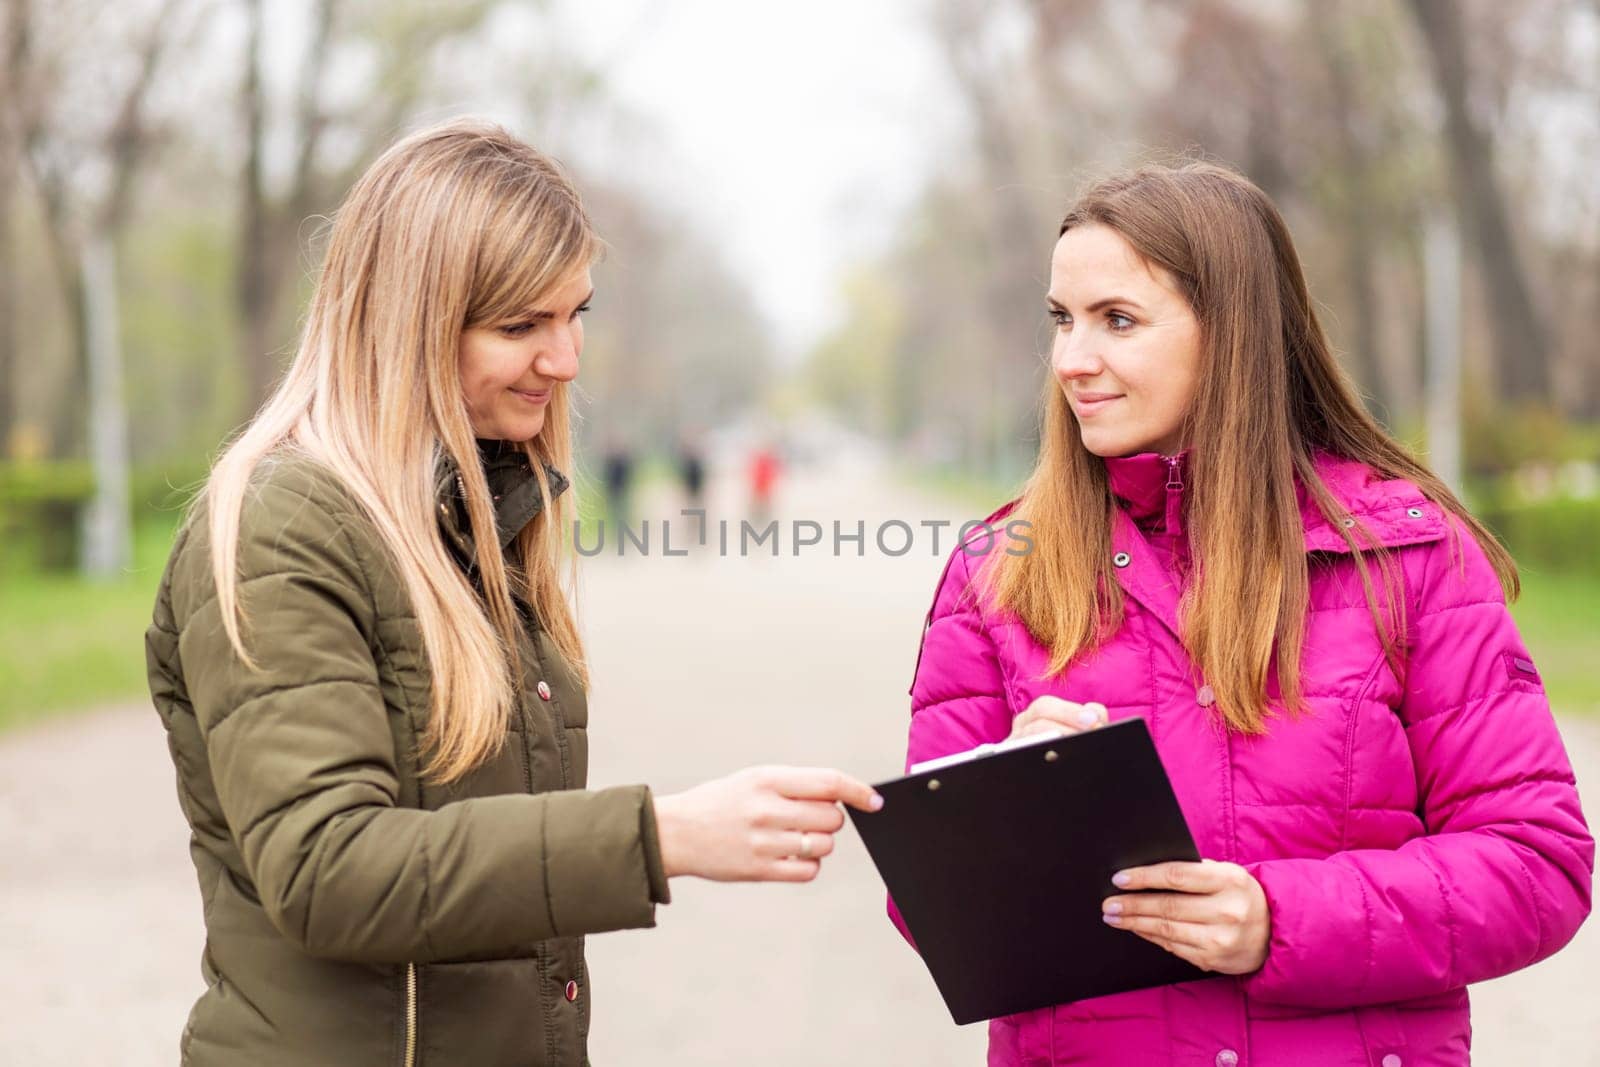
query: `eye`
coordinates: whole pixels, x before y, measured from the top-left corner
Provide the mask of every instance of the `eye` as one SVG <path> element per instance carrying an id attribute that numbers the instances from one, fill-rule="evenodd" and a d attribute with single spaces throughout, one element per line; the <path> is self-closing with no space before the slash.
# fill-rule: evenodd
<path id="1" fill-rule="evenodd" d="M 497 328 L 497 332 L 509 339 L 518 339 L 524 337 L 536 327 L 536 323 L 528 322 L 519 322 L 505 325 Z"/>
<path id="2" fill-rule="evenodd" d="M 1048 311 L 1049 316 L 1059 328 L 1066 328 L 1072 325 L 1071 315 L 1063 309 L 1057 308 L 1053 308 Z"/>
<path id="3" fill-rule="evenodd" d="M 575 320 L 591 310 L 592 304 L 586 303 L 576 308 L 572 315 L 572 319 Z"/>
<path id="4" fill-rule="evenodd" d="M 1132 328 L 1135 324 L 1132 318 L 1118 311 L 1112 311 L 1107 314 L 1107 321 L 1113 332 L 1124 332 Z"/>

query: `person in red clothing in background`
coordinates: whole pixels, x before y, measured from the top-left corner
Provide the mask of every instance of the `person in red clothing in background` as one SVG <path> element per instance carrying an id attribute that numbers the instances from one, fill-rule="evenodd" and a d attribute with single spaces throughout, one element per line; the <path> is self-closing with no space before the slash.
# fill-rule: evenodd
<path id="1" fill-rule="evenodd" d="M 776 446 L 770 441 L 764 441 L 757 447 L 750 460 L 749 471 L 752 519 L 759 526 L 763 526 L 771 516 L 773 494 L 782 466 Z"/>

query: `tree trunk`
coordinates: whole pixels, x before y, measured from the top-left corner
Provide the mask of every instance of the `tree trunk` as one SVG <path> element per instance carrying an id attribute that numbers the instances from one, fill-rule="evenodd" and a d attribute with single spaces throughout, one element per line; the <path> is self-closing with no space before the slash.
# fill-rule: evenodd
<path id="1" fill-rule="evenodd" d="M 247 372 L 247 414 L 253 414 L 275 389 L 282 370 L 275 341 L 284 282 L 289 275 L 301 219 L 310 211 L 314 190 L 314 163 L 326 121 L 319 100 L 331 43 L 337 0 L 317 0 L 312 13 L 312 37 L 300 74 L 295 107 L 295 164 L 290 188 L 281 202 L 270 197 L 264 182 L 265 92 L 261 82 L 263 14 L 262 0 L 245 0 L 248 28 L 241 100 L 246 146 L 242 177 L 240 239 L 235 268 L 235 292 L 241 361 Z"/>
<path id="2" fill-rule="evenodd" d="M 14 189 L 13 171 L 9 153 L 0 149 L 0 461 L 11 454 L 16 419 L 15 380 L 15 356 L 16 334 L 14 326 L 16 314 L 14 254 L 11 220 Z"/>
<path id="3" fill-rule="evenodd" d="M 101 230 L 87 236 L 82 257 L 88 349 L 88 443 L 96 490 L 84 515 L 82 571 L 93 579 L 113 579 L 131 564 L 131 536 L 127 413 L 123 393 L 123 368 L 116 294 L 115 256 L 111 235 Z"/>
<path id="4" fill-rule="evenodd" d="M 246 0 L 248 31 L 241 102 L 245 129 L 245 156 L 243 164 L 240 233 L 236 264 L 236 296 L 240 331 L 239 338 L 241 363 L 247 370 L 247 406 L 252 413 L 267 396 L 276 377 L 276 368 L 268 350 L 274 291 L 271 276 L 272 256 L 268 247 L 270 238 L 264 187 L 264 105 L 261 79 L 262 0 Z"/>
<path id="5" fill-rule="evenodd" d="M 1508 214 L 1494 170 L 1492 143 L 1468 110 L 1468 72 L 1460 10 L 1456 0 L 1409 0 L 1429 53 L 1436 82 L 1446 113 L 1446 135 L 1457 204 L 1476 251 L 1478 272 L 1487 291 L 1483 302 L 1493 335 L 1499 400 L 1550 401 L 1549 336 L 1535 306 L 1531 286 L 1516 247 Z"/>
<path id="6" fill-rule="evenodd" d="M 0 61 L 0 96 L 6 101 L 0 117 L 0 461 L 11 454 L 18 414 L 16 394 L 16 282 L 13 211 L 23 148 L 22 123 L 15 111 L 21 94 L 22 73 L 29 59 L 30 43 L 27 5 L 19 0 L 10 0 L 3 11 L 4 39 L 3 57 Z"/>

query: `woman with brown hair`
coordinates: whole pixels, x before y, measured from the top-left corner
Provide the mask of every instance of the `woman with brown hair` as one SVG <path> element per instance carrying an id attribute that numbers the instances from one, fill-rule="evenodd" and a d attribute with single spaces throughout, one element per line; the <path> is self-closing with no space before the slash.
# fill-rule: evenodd
<path id="1" fill-rule="evenodd" d="M 990 517 L 1029 522 L 1034 551 L 1016 556 L 962 544 L 953 554 L 930 612 L 915 680 L 908 763 L 1042 730 L 1069 734 L 1135 716 L 1145 719 L 1204 860 L 1122 870 L 1104 889 L 1103 920 L 1216 974 L 1214 978 L 1065 1004 L 991 1022 L 990 1064 L 1422 1067 L 1469 1062 L 1468 984 L 1528 966 L 1565 945 L 1589 911 L 1594 847 L 1541 681 L 1505 606 L 1519 589 L 1512 559 L 1444 484 L 1367 415 L 1321 331 L 1287 227 L 1267 196 L 1235 171 L 1198 163 L 1140 168 L 1093 184 L 1063 219 L 1045 304 L 1056 326 L 1039 461 L 1020 498 Z"/>
<path id="2" fill-rule="evenodd" d="M 651 924 L 674 875 L 745 881 L 809 881 L 844 820 L 836 801 L 872 807 L 871 789 L 832 770 L 756 767 L 669 797 L 639 785 L 587 792 L 587 668 L 564 577 L 570 573 L 571 382 L 577 373 L 598 241 L 572 184 L 548 159 L 497 127 L 460 121 L 405 138 L 369 167 L 338 212 L 295 360 L 274 396 L 219 459 L 172 552 L 147 636 L 150 688 L 167 730 L 204 904 L 206 986 L 181 1041 L 186 1065 L 574 1065 L 585 1063 L 590 1010 L 583 935 Z"/>

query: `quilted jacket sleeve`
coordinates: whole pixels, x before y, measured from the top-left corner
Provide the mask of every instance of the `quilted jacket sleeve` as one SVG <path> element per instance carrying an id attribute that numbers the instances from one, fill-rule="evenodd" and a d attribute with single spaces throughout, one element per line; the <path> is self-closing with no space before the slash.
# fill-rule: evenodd
<path id="1" fill-rule="evenodd" d="M 1583 817 L 1572 771 L 1543 689 L 1506 606 L 1494 572 L 1471 533 L 1452 519 L 1459 556 L 1449 541 L 1436 543 L 1407 569 L 1412 601 L 1406 683 L 1399 714 L 1410 745 L 1426 833 L 1397 849 L 1345 851 L 1323 860 L 1272 860 L 1250 867 L 1266 892 L 1274 925 L 1264 968 L 1243 980 L 1249 996 L 1320 1009 L 1421 998 L 1521 969 L 1557 951 L 1570 940 L 1590 910 L 1594 844 Z"/>
<path id="2" fill-rule="evenodd" d="M 1002 740 L 1009 735 L 1013 716 L 1004 695 L 1003 678 L 995 643 L 977 606 L 971 583 L 974 564 L 983 557 L 969 557 L 965 546 L 958 546 L 948 561 L 928 616 L 911 690 L 911 718 L 906 765 L 964 751 L 981 744 Z M 890 917 L 908 940 L 912 940 L 892 899 L 888 903 Z"/>
<path id="3" fill-rule="evenodd" d="M 241 664 L 224 634 L 214 596 L 188 595 L 177 647 L 222 812 L 265 912 L 286 937 L 313 955 L 353 961 L 396 962 L 525 956 L 544 938 L 653 924 L 652 882 L 660 879 L 650 795 L 644 787 L 471 798 L 431 811 L 400 807 L 395 747 L 373 654 L 374 610 L 351 517 L 276 477 L 247 499 L 241 524 L 240 590 L 249 623 L 245 638 L 258 670 Z M 210 561 L 196 558 L 187 583 L 197 589 Z"/>

